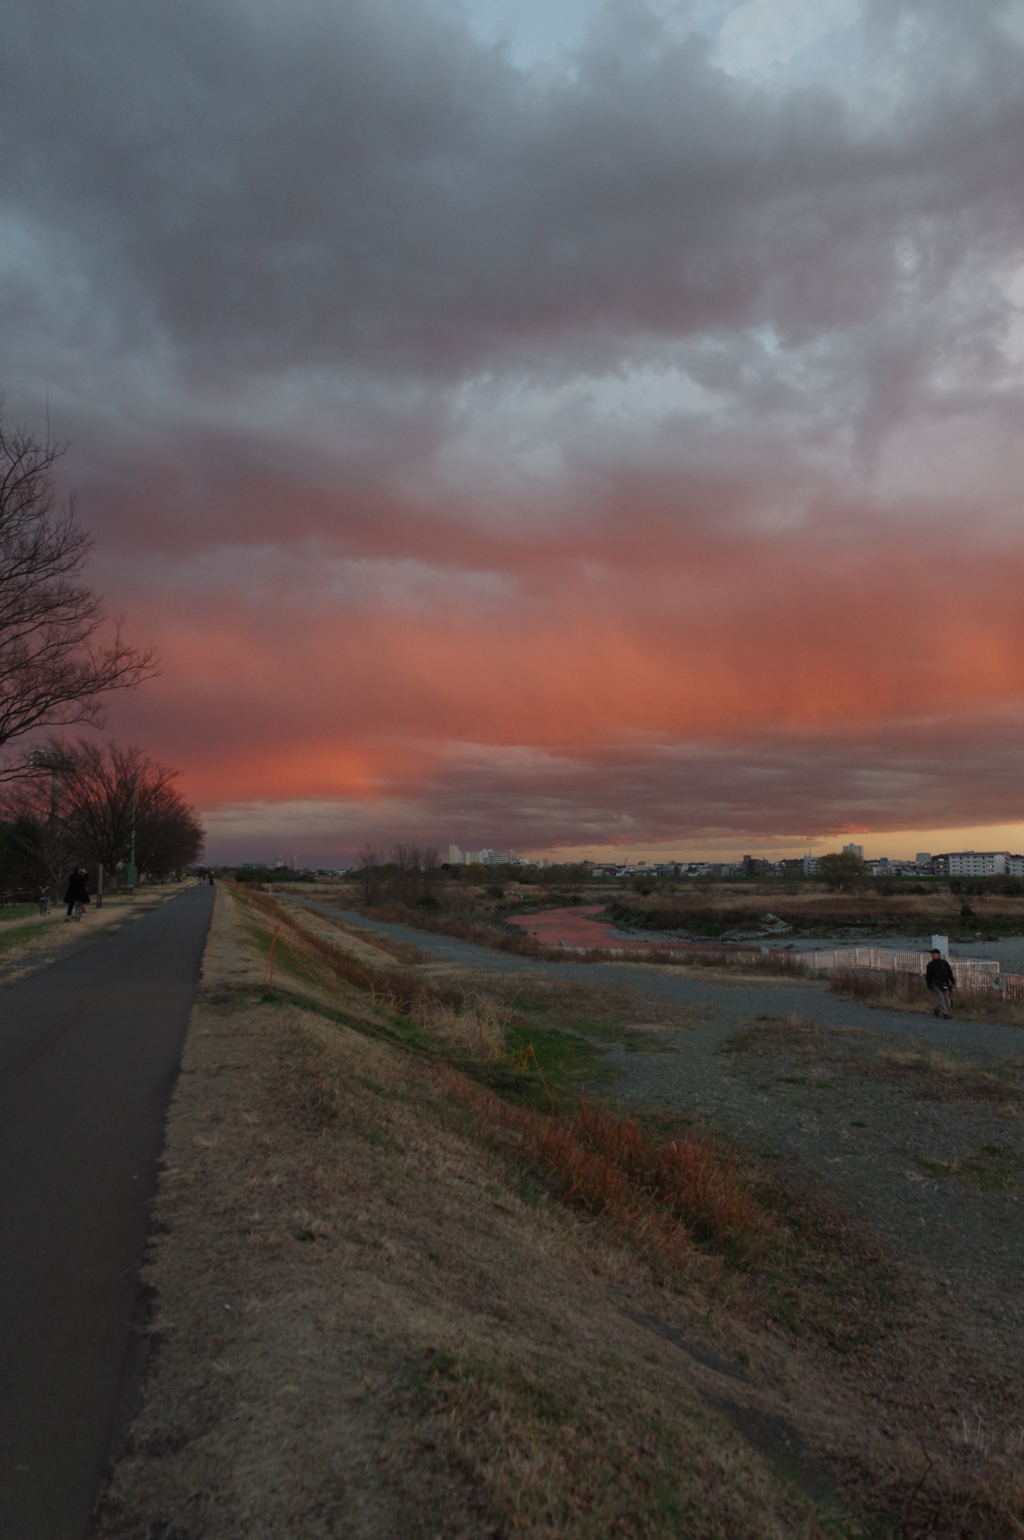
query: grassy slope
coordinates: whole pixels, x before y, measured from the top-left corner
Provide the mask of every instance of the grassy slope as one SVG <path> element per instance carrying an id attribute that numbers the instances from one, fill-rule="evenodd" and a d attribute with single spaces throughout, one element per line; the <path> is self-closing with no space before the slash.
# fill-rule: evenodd
<path id="1" fill-rule="evenodd" d="M 712 1247 L 689 1247 L 676 1267 L 652 1259 L 637 1232 L 557 1202 L 566 1170 L 527 1147 L 524 1118 L 543 1128 L 540 1097 L 493 1100 L 486 1059 L 467 1065 L 474 1078 L 401 1049 L 428 1046 L 450 1055 L 452 1018 L 347 984 L 296 931 L 278 945 L 283 989 L 261 988 L 269 909 L 239 913 L 222 889 L 172 1116 L 149 1280 L 155 1290 L 157 1352 L 143 1410 L 102 1507 L 98 1535 L 277 1536 L 807 1536 L 877 1534 L 1010 1534 L 992 1503 L 960 1486 L 956 1530 L 941 1527 L 944 1501 L 922 1501 L 916 1429 L 878 1430 L 888 1408 L 879 1366 L 893 1356 L 906 1391 L 906 1351 L 881 1343 L 868 1380 L 849 1370 L 850 1343 L 829 1344 L 826 1314 L 836 1294 L 779 1253 L 756 1283 Z M 569 1032 L 552 1000 L 542 1002 L 553 1046 L 542 1048 L 556 1095 L 601 1062 L 558 1059 Z M 851 1262 L 822 1232 L 799 1256 L 835 1268 L 842 1290 L 875 1277 L 870 1259 Z M 829 1218 L 775 1219 L 788 1237 Z M 881 1516 L 870 1524 L 852 1515 L 862 1494 Z M 773 1319 L 772 1288 L 793 1319 Z M 831 1482 L 847 1489 L 847 1504 L 826 1497 Z M 393 963 L 380 953 L 378 986 Z"/>

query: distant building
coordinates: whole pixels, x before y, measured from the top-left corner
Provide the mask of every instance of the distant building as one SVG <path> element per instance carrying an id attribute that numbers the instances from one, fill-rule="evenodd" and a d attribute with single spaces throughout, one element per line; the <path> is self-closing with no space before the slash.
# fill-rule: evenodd
<path id="1" fill-rule="evenodd" d="M 851 855 L 860 861 L 864 861 L 864 846 L 854 843 L 850 843 L 843 846 L 843 854 Z"/>
<path id="2" fill-rule="evenodd" d="M 979 877 L 998 875 L 1024 876 L 1024 856 L 1011 854 L 1007 852 L 983 852 L 966 851 L 946 854 L 935 858 L 940 870 L 950 877 L 962 876 Z"/>
<path id="3" fill-rule="evenodd" d="M 450 844 L 449 847 L 448 861 L 449 865 L 459 865 L 463 864 L 463 855 L 460 847 L 456 844 Z"/>
<path id="4" fill-rule="evenodd" d="M 932 853 L 918 852 L 915 857 L 914 865 L 919 868 L 930 871 L 932 866 Z"/>
<path id="5" fill-rule="evenodd" d="M 805 875 L 812 875 L 817 873 L 819 869 L 819 859 L 809 854 L 802 858 L 802 867 Z"/>

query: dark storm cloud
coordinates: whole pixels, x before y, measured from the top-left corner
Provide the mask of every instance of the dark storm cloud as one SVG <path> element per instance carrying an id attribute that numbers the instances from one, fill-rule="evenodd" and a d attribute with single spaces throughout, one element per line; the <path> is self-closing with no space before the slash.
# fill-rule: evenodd
<path id="1" fill-rule="evenodd" d="M 722 75 L 701 38 L 674 41 L 638 24 L 639 7 L 615 11 L 568 76 L 527 76 L 440 13 L 417 3 L 307 4 L 154 3 L 32 4 L 8 6 L 1 39 L 4 204 L 87 283 L 117 320 L 107 343 L 160 341 L 187 370 L 275 369 L 318 361 L 447 372 L 488 366 L 507 358 L 606 362 L 630 335 L 673 337 L 771 323 L 787 345 L 877 321 L 878 314 L 934 301 L 977 249 L 1009 252 L 1021 241 L 1024 179 L 1021 54 L 998 24 L 1002 7 L 875 6 L 867 33 L 878 67 L 900 70 L 898 105 L 869 119 L 820 86 L 776 95 Z M 898 23 L 916 20 L 917 61 L 900 56 Z M 901 343 L 911 365 L 922 344 L 911 326 Z M 890 348 L 886 373 L 900 390 Z"/>
<path id="2" fill-rule="evenodd" d="M 40 422 L 48 386 L 96 546 L 102 591 L 144 618 L 166 661 L 163 679 L 113 718 L 183 766 L 205 804 L 377 798 L 381 828 L 415 803 L 426 820 L 521 844 L 726 831 L 799 834 L 868 821 L 877 828 L 1014 816 L 1019 710 L 1024 386 L 1024 218 L 1024 28 L 1012 4 L 866 3 L 833 68 L 757 82 L 727 73 L 713 42 L 618 0 L 566 67 L 524 70 L 477 40 L 456 11 L 418 0 L 12 0 L 0 14 L 0 373 L 15 415 Z"/>
<path id="3" fill-rule="evenodd" d="M 507 769 L 484 760 L 455 765 L 423 795 L 423 816 L 438 833 L 464 844 L 538 848 L 679 840 L 683 854 L 687 844 L 771 839 L 819 841 L 855 830 L 885 831 L 956 826 L 962 816 L 964 783 L 972 785 L 972 823 L 995 825 L 1021 820 L 1018 768 L 1024 743 L 1024 719 L 1016 714 L 881 727 L 872 743 L 838 732 L 769 734 L 734 744 L 712 742 L 619 750 L 581 762 L 540 756 L 530 765 L 519 759 Z"/>

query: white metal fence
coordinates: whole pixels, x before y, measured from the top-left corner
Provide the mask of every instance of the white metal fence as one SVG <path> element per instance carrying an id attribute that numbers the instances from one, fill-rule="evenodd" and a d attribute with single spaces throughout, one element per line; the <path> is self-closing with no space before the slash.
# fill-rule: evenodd
<path id="1" fill-rule="evenodd" d="M 753 965 L 769 961 L 784 970 L 786 966 L 815 972 L 833 972 L 841 970 L 902 973 L 923 976 L 930 960 L 930 952 L 854 946 L 801 951 L 766 946 L 662 943 L 650 942 L 630 946 L 566 947 L 564 951 L 640 960 L 647 956 L 654 960 L 684 963 L 690 961 L 708 964 Z M 998 961 L 954 956 L 950 960 L 959 988 L 965 992 L 980 993 L 996 990 L 1007 999 L 1024 1000 L 1024 975 L 1002 973 Z"/>
<path id="2" fill-rule="evenodd" d="M 930 960 L 930 952 L 916 952 L 867 947 L 846 947 L 794 953 L 808 969 L 827 971 L 849 970 L 905 973 L 923 975 Z M 973 993 L 998 992 L 1008 999 L 1024 1000 L 1024 975 L 1002 973 L 998 961 L 954 956 L 949 959 L 959 989 Z"/>

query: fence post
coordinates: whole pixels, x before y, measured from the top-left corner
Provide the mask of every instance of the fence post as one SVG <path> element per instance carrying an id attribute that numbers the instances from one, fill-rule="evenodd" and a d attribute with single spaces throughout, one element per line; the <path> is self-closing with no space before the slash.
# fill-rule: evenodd
<path id="1" fill-rule="evenodd" d="M 268 989 L 272 988 L 276 946 L 280 929 L 280 924 L 275 924 L 270 946 L 264 978 L 264 988 Z"/>

